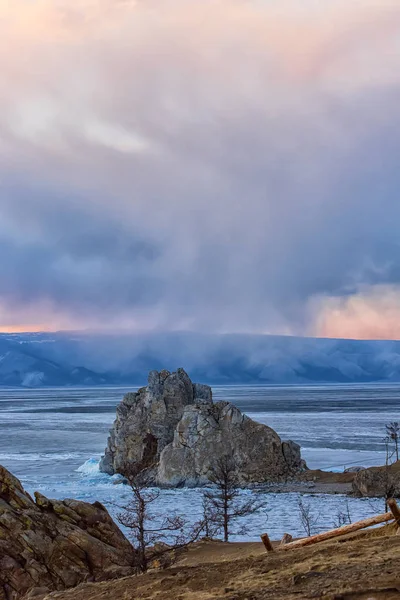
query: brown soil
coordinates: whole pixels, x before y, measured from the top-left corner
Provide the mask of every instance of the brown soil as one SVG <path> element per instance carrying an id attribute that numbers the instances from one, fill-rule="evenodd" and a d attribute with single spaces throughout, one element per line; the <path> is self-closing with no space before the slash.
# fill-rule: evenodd
<path id="1" fill-rule="evenodd" d="M 193 546 L 177 565 L 163 571 L 155 571 L 141 576 L 131 577 L 102 584 L 87 584 L 70 591 L 53 593 L 45 598 L 49 600 L 230 600 L 303 600 L 317 598 L 328 600 L 385 600 L 400 599 L 400 535 L 395 535 L 395 528 L 391 525 L 306 548 L 267 554 L 261 543 L 226 544 L 218 542 L 201 542 Z"/>

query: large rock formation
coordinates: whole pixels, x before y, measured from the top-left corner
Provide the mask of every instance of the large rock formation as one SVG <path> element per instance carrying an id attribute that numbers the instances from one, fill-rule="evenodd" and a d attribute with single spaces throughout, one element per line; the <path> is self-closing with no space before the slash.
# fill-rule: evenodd
<path id="1" fill-rule="evenodd" d="M 259 482 L 286 477 L 302 470 L 305 466 L 300 455 L 300 447 L 293 442 L 282 442 L 276 432 L 266 426 L 253 421 L 228 402 L 213 403 L 211 387 L 193 383 L 183 369 L 178 369 L 176 373 L 154 371 L 150 373 L 147 387 L 126 396 L 117 409 L 117 415 L 100 468 L 104 472 L 111 474 L 119 473 L 125 475 L 133 469 L 141 471 L 146 470 L 154 484 L 169 486 L 193 486 L 207 483 L 210 469 L 217 458 L 226 455 L 234 456 L 242 484 Z"/>
<path id="2" fill-rule="evenodd" d="M 21 597 L 28 592 L 34 593 L 65 589 L 86 581 L 99 581 L 126 576 L 134 572 L 134 549 L 113 521 L 104 507 L 98 503 L 90 504 L 73 500 L 56 501 L 47 499 L 39 493 L 35 494 L 36 502 L 24 491 L 20 482 L 4 468 L 0 465 L 0 600 L 13 600 Z"/>

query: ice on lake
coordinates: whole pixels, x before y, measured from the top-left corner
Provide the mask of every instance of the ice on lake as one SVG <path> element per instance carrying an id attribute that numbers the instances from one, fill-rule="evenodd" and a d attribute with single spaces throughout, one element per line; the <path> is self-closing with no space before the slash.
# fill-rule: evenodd
<path id="1" fill-rule="evenodd" d="M 82 389 L 4 390 L 0 391 L 0 462 L 22 480 L 28 491 L 40 490 L 44 494 L 54 498 L 72 497 L 91 502 L 99 499 L 115 515 L 115 504 L 128 499 L 129 490 L 126 486 L 114 485 L 113 479 L 98 472 L 98 461 L 105 447 L 108 431 L 115 417 L 115 410 L 124 393 L 133 389 L 115 388 Z M 342 471 L 345 466 L 382 464 L 384 460 L 384 424 L 399 419 L 399 405 L 400 385 L 280 386 L 214 386 L 214 398 L 231 401 L 252 418 L 273 427 L 283 439 L 292 439 L 302 445 L 302 453 L 310 468 L 320 468 Z M 298 494 L 267 494 L 267 508 L 245 520 L 246 534 L 236 539 L 258 540 L 261 531 L 266 530 L 276 539 L 286 532 L 296 535 L 302 534 L 298 516 Z M 162 490 L 157 509 L 161 512 L 176 510 L 193 520 L 198 519 L 201 503 L 201 490 Z M 306 499 L 314 512 L 320 514 L 317 529 L 332 527 L 337 511 L 344 510 L 345 497 L 314 495 L 310 493 Z M 348 502 L 353 520 L 366 517 L 381 509 L 379 501 L 375 504 L 366 499 L 349 498 Z"/>

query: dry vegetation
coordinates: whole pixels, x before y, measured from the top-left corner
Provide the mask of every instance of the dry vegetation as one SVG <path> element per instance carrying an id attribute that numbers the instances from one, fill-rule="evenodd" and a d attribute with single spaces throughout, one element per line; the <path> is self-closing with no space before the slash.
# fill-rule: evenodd
<path id="1" fill-rule="evenodd" d="M 51 594 L 47 599 L 58 600 L 214 600 L 286 600 L 320 598 L 327 600 L 367 600 L 400 599 L 400 535 L 395 535 L 394 524 L 315 546 L 281 553 L 266 554 L 261 543 L 226 544 L 219 542 L 201 542 L 194 545 L 176 565 L 163 571 L 158 571 L 102 584 L 87 584 L 73 590 Z"/>

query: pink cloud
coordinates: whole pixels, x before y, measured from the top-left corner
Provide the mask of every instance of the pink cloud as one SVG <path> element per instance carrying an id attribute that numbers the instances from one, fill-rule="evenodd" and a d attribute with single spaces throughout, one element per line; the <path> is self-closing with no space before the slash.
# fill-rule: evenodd
<path id="1" fill-rule="evenodd" d="M 380 339 L 385 340 L 400 339 L 400 288 L 387 286 L 377 286 L 345 298 L 330 298 L 322 300 L 316 316 L 315 323 L 312 333 L 320 337 L 344 338 L 349 339 Z"/>

